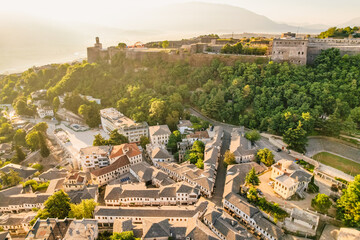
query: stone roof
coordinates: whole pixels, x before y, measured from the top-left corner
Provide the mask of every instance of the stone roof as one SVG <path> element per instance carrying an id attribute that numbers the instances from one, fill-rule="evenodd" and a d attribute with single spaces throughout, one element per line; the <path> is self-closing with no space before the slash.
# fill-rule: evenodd
<path id="1" fill-rule="evenodd" d="M 276 239 L 278 239 L 280 240 L 284 238 L 284 232 L 279 227 L 272 223 L 263 216 L 262 213 L 259 212 L 253 216 L 253 218 L 257 225 L 258 226 L 264 230 Z"/>
<path id="2" fill-rule="evenodd" d="M 8 232 L 0 232 L 0 240 L 10 240 L 11 238 L 10 233 Z"/>
<path id="3" fill-rule="evenodd" d="M 29 177 L 34 174 L 37 170 L 33 168 L 29 167 L 22 166 L 17 164 L 10 163 L 10 164 L 5 165 L 4 167 L 0 168 L 0 171 L 7 173 L 11 170 L 9 169 L 11 169 L 18 173 L 21 178 L 25 179 Z"/>
<path id="4" fill-rule="evenodd" d="M 196 207 L 189 207 L 191 206 L 183 207 L 176 206 L 172 207 L 117 207 L 113 207 L 99 206 L 95 208 L 94 216 L 112 216 L 133 217 L 142 217 L 140 218 L 149 217 L 151 218 L 156 217 L 161 217 L 166 218 L 177 217 L 190 218 L 201 212 L 205 211 L 207 206 L 207 202 L 202 202 Z"/>
<path id="5" fill-rule="evenodd" d="M 37 177 L 40 179 L 51 180 L 56 179 L 63 178 L 67 176 L 67 174 L 68 174 L 66 169 L 62 169 L 60 170 L 56 168 L 52 168 L 44 172 Z"/>
<path id="6" fill-rule="evenodd" d="M 10 143 L 4 143 L 0 144 L 0 151 L 10 151 L 12 147 Z"/>
<path id="7" fill-rule="evenodd" d="M 252 146 L 251 142 L 243 136 L 243 134 L 240 129 L 238 129 L 234 128 L 231 134 L 231 137 L 230 150 L 235 156 L 239 156 L 240 157 L 244 155 L 249 155 L 254 154 L 256 153 L 256 149 Z"/>
<path id="8" fill-rule="evenodd" d="M 291 217 L 294 217 L 292 218 L 297 219 L 307 223 L 313 226 L 317 226 L 319 222 L 320 217 L 314 214 L 308 212 L 301 209 L 295 208 L 293 208 L 291 212 Z"/>
<path id="9" fill-rule="evenodd" d="M 150 126 L 149 129 L 149 134 L 150 136 L 165 135 L 170 135 L 171 133 L 171 132 L 168 126 L 166 125 L 158 125 L 156 126 Z"/>
<path id="10" fill-rule="evenodd" d="M 303 182 L 309 182 L 311 179 L 312 175 L 303 170 L 299 169 L 301 170 L 296 170 L 289 176 L 292 178 L 298 181 Z"/>
<path id="11" fill-rule="evenodd" d="M 159 220 L 155 219 L 144 219 L 143 224 L 143 234 L 142 238 L 146 238 L 144 239 L 151 238 L 159 238 L 170 237 L 170 225 L 168 219 Z"/>
<path id="12" fill-rule="evenodd" d="M 166 159 L 171 158 L 171 156 L 167 150 L 165 149 L 160 147 L 156 147 L 156 148 L 152 150 L 151 156 L 154 160 L 154 158 L 159 159 Z"/>
<path id="13" fill-rule="evenodd" d="M 126 231 L 131 231 L 134 227 L 132 223 L 132 219 L 115 219 L 114 221 L 113 228 L 113 232 L 120 233 Z"/>
<path id="14" fill-rule="evenodd" d="M 71 191 L 66 193 L 69 195 L 70 199 L 71 202 L 74 203 L 78 204 L 79 203 L 83 200 L 90 199 L 95 199 L 98 192 L 98 187 L 97 185 L 93 185 L 93 186 L 86 187 L 82 190 L 76 191 Z"/>
<path id="15" fill-rule="evenodd" d="M 186 139 L 187 138 L 202 139 L 209 138 L 209 135 L 207 131 L 195 131 L 195 133 L 193 133 L 186 135 Z"/>
<path id="16" fill-rule="evenodd" d="M 0 198 L 0 207 L 7 207 L 10 205 L 15 205 L 32 204 L 36 204 L 43 203 L 47 200 L 49 196 L 52 196 L 49 194 L 38 194 L 30 193 L 28 194 L 21 194 L 13 195 L 5 197 Z"/>
<path id="17" fill-rule="evenodd" d="M 342 227 L 344 228 L 340 228 L 340 230 L 338 234 L 338 238 L 336 239 L 343 240 L 351 240 L 360 239 L 360 230 L 353 228 L 346 228 Z"/>
<path id="18" fill-rule="evenodd" d="M 182 127 L 186 127 L 190 128 L 192 125 L 191 121 L 189 120 L 180 120 L 178 125 L 177 126 L 178 128 Z"/>
<path id="19" fill-rule="evenodd" d="M 225 198 L 225 199 L 247 215 L 252 218 L 253 216 L 259 212 L 259 210 L 254 206 L 249 203 L 243 198 L 239 195 L 234 193 L 229 193 Z"/>
<path id="20" fill-rule="evenodd" d="M 101 168 L 95 170 L 91 172 L 91 174 L 97 177 L 111 172 L 115 170 L 125 166 L 130 165 L 130 162 L 127 156 L 126 155 L 122 155 L 124 156 L 119 157 L 114 163 L 108 166 Z"/>
<path id="21" fill-rule="evenodd" d="M 5 214 L 1 216 L 0 217 L 0 226 L 16 226 L 24 224 L 22 223 L 27 223 L 33 219 L 36 215 L 36 212 L 26 212 L 28 213 L 10 214 Z"/>

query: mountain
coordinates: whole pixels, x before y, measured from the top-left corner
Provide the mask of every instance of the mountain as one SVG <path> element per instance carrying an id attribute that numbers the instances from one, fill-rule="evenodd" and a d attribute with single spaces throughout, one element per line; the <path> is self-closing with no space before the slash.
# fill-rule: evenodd
<path id="1" fill-rule="evenodd" d="M 266 17 L 247 10 L 243 8 L 222 4 L 216 4 L 197 2 L 188 2 L 190 3 L 175 4 L 158 9 L 148 15 L 149 17 L 149 22 L 145 23 L 167 31 L 186 31 L 206 33 L 212 32 L 217 33 L 240 32 L 252 32 L 275 33 L 291 31 L 296 32 L 298 27 L 285 24 L 279 24 Z M 302 28 L 301 32 L 317 32 L 317 29 L 309 28 Z"/>
<path id="2" fill-rule="evenodd" d="M 65 62 L 86 57 L 86 47 L 93 45 L 95 36 L 99 36 L 104 47 L 115 45 L 119 42 L 133 43 L 137 41 L 145 42 L 159 40 L 173 40 L 187 38 L 210 33 L 220 34 L 249 32 L 254 33 L 280 33 L 289 31 L 303 33 L 317 33 L 325 30 L 314 27 L 300 27 L 277 23 L 266 17 L 247 10 L 243 8 L 228 5 L 194 2 L 176 4 L 145 10 L 135 8 L 129 9 L 115 16 L 110 16 L 110 22 L 105 26 L 89 23 L 83 23 L 73 22 L 69 23 L 52 21 L 51 19 L 43 19 L 21 15 L 17 16 L 0 14 L 0 21 L 1 36 L 0 41 L 0 73 L 21 71 L 35 65 L 43 65 L 56 62 Z"/>
<path id="3" fill-rule="evenodd" d="M 359 17 L 352 19 L 340 25 L 339 27 L 345 27 L 349 26 L 353 27 L 356 26 L 360 26 L 360 17 Z"/>

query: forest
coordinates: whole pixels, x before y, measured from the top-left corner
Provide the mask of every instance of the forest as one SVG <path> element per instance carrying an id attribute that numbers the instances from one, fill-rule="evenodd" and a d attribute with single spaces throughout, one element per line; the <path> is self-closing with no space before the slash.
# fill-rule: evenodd
<path id="1" fill-rule="evenodd" d="M 352 28 L 348 26 L 349 27 L 342 28 L 332 27 L 325 31 L 320 33 L 318 37 L 322 39 L 331 37 L 334 38 L 347 38 L 351 35 L 355 38 L 360 38 L 360 34 L 359 30 L 360 30 L 358 26 L 355 26 Z"/>
<path id="2" fill-rule="evenodd" d="M 51 103 L 58 96 L 66 93 L 90 95 L 101 100 L 103 105 L 91 108 L 91 103 L 69 100 L 65 107 L 90 118 L 99 119 L 97 112 L 100 107 L 115 107 L 121 112 L 137 121 L 147 121 L 149 125 L 166 124 L 174 131 L 179 118 L 189 118 L 186 107 L 192 106 L 210 117 L 221 121 L 245 126 L 249 128 L 286 136 L 320 134 L 335 136 L 339 135 L 341 131 L 351 133 L 360 129 L 360 55 L 355 56 L 341 55 L 338 49 L 330 49 L 322 52 L 312 66 L 299 66 L 286 63 L 278 63 L 270 62 L 266 64 L 245 63 L 237 62 L 229 67 L 215 58 L 209 66 L 193 67 L 187 61 L 167 62 L 155 57 L 141 61 L 126 59 L 124 54 L 119 54 L 112 59 L 111 64 L 101 62 L 89 64 L 85 61 L 81 63 L 56 65 L 40 70 L 30 69 L 19 75 L 14 74 L 3 77 L 0 81 L 0 103 L 12 103 L 29 98 L 30 93 L 39 89 L 48 89 L 47 98 Z M 85 103 L 88 107 L 80 108 Z"/>

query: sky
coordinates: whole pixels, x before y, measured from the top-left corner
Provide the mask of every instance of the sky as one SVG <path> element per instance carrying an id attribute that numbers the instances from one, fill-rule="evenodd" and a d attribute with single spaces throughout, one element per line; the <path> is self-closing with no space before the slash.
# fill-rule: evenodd
<path id="1" fill-rule="evenodd" d="M 137 14 L 140 21 L 146 21 L 146 15 L 143 13 L 160 7 L 169 6 L 170 9 L 172 4 L 177 3 L 193 2 L 186 0 L 133 0 L 129 1 L 117 0 L 60 0 L 0 0 L 0 14 L 4 13 L 16 16 L 20 16 L 24 14 L 54 21 L 58 21 L 67 23 L 80 22 L 92 23 L 102 25 L 110 26 L 117 18 L 126 24 L 126 16 Z M 305 25 L 310 24 L 317 24 L 334 25 L 345 22 L 360 16 L 360 0 L 253 0 L 199 0 L 202 2 L 227 4 L 235 6 L 241 7 L 267 17 L 277 22 L 281 23 Z"/>

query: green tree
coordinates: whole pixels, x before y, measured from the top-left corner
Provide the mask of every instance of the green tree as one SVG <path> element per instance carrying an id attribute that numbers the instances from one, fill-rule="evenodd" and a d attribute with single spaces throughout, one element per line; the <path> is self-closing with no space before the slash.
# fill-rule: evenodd
<path id="1" fill-rule="evenodd" d="M 255 145 L 253 144 L 261 138 L 261 137 L 259 132 L 255 130 L 251 130 L 251 131 L 246 133 L 245 135 L 246 139 L 249 139 L 247 140 L 251 141 L 252 145 Z"/>
<path id="2" fill-rule="evenodd" d="M 44 166 L 38 163 L 36 163 L 31 166 L 31 167 L 39 171 L 42 171 L 44 167 L 42 167 Z"/>
<path id="3" fill-rule="evenodd" d="M 56 218 L 63 219 L 68 216 L 71 209 L 70 206 L 70 199 L 68 195 L 62 190 L 56 192 L 45 201 L 44 205 L 44 209 L 40 209 L 35 217 L 29 224 L 33 224 L 38 218 L 42 219 L 51 218 Z"/>
<path id="4" fill-rule="evenodd" d="M 270 166 L 273 164 L 274 164 L 274 155 L 271 150 L 267 149 L 269 148 L 263 148 L 265 149 L 260 149 L 257 153 L 257 157 L 259 161 L 263 162 L 265 165 L 269 167 Z"/>
<path id="5" fill-rule="evenodd" d="M 33 128 L 33 130 L 39 131 L 40 132 L 44 134 L 46 134 L 46 132 L 48 128 L 48 124 L 45 122 L 39 122 L 41 123 L 37 123 Z"/>
<path id="6" fill-rule="evenodd" d="M 196 140 L 193 144 L 191 151 L 194 152 L 200 153 L 204 153 L 205 148 L 205 144 L 201 141 L 200 140 Z"/>
<path id="7" fill-rule="evenodd" d="M 259 185 L 260 181 L 257 175 L 254 166 L 248 173 L 246 176 L 245 181 L 246 184 L 249 185 L 255 186 Z"/>
<path id="8" fill-rule="evenodd" d="M 10 169 L 9 172 L 4 172 L 0 171 L 0 178 L 3 186 L 8 186 L 6 187 L 14 186 L 20 183 L 21 179 L 22 180 L 18 172 L 17 172 L 12 169 Z"/>
<path id="9" fill-rule="evenodd" d="M 152 124 L 154 125 L 163 123 L 166 118 L 167 109 L 165 101 L 157 99 L 153 99 L 151 104 L 150 107 L 149 112 L 149 116 Z"/>
<path id="10" fill-rule="evenodd" d="M 34 130 L 33 130 L 27 134 L 26 137 L 26 142 L 29 147 L 32 151 L 38 150 L 40 148 L 41 144 L 39 136 L 40 133 L 38 131 Z"/>
<path id="11" fill-rule="evenodd" d="M 166 48 L 165 49 L 169 46 L 169 42 L 170 41 L 166 40 L 162 42 L 162 48 Z"/>
<path id="12" fill-rule="evenodd" d="M 80 219 L 87 218 L 93 218 L 93 212 L 98 203 L 95 202 L 94 199 L 84 199 L 86 200 L 82 200 L 79 204 L 70 204 L 70 208 L 69 217 L 72 218 Z"/>
<path id="13" fill-rule="evenodd" d="M 146 145 L 150 143 L 150 142 L 149 138 L 145 136 L 141 136 L 140 139 L 140 144 L 143 149 L 146 149 Z"/>
<path id="14" fill-rule="evenodd" d="M 121 49 L 127 48 L 127 44 L 125 43 L 120 42 L 120 44 L 119 42 L 117 47 Z"/>
<path id="15" fill-rule="evenodd" d="M 114 130 L 110 132 L 110 137 L 108 141 L 109 144 L 114 145 L 120 145 L 124 143 L 128 143 L 129 142 L 127 137 L 119 133 L 117 129 Z"/>
<path id="16" fill-rule="evenodd" d="M 197 168 L 202 169 L 204 168 L 204 164 L 203 159 L 199 158 L 195 164 Z"/>
<path id="17" fill-rule="evenodd" d="M 343 193 L 341 197 L 337 202 L 337 217 L 344 222 L 346 226 L 351 227 L 356 227 L 356 228 L 360 227 L 360 203 L 359 205 L 360 199 L 360 175 L 357 175 L 354 180 L 354 181 L 349 182 L 347 188 L 343 190 Z"/>
<path id="18" fill-rule="evenodd" d="M 177 130 L 175 131 L 169 136 L 169 140 L 167 146 L 168 149 L 171 150 L 172 153 L 175 153 L 177 150 L 177 143 L 182 141 L 181 133 Z"/>
<path id="19" fill-rule="evenodd" d="M 296 128 L 290 128 L 284 133 L 283 137 L 283 141 L 287 144 L 289 148 L 299 152 L 302 153 L 303 153 L 307 150 L 305 149 L 307 142 L 307 135 L 306 131 L 302 128 L 302 124 L 300 120 Z"/>
<path id="20" fill-rule="evenodd" d="M 311 205 L 315 210 L 324 214 L 326 214 L 331 206 L 332 204 L 330 198 L 325 194 L 320 194 L 320 193 L 316 195 L 314 199 L 312 199 L 311 204 Z"/>
<path id="21" fill-rule="evenodd" d="M 125 232 L 117 233 L 115 232 L 110 238 L 110 240 L 135 240 L 135 238 L 133 232 L 134 231 L 123 231 Z"/>
<path id="22" fill-rule="evenodd" d="M 26 139 L 25 141 L 26 134 L 25 130 L 21 129 L 18 129 L 15 133 L 13 139 L 15 145 L 27 146 L 26 145 Z"/>
<path id="23" fill-rule="evenodd" d="M 108 141 L 103 138 L 100 133 L 96 135 L 95 134 L 93 142 L 93 146 L 98 146 L 107 145 L 108 143 Z"/>
<path id="24" fill-rule="evenodd" d="M 60 104 L 60 101 L 58 95 L 56 98 L 55 96 L 52 103 L 54 111 L 55 112 L 57 112 L 59 108 Z"/>
<path id="25" fill-rule="evenodd" d="M 20 146 L 16 145 L 15 148 L 15 155 L 12 161 L 12 162 L 16 163 L 20 163 L 22 161 L 26 158 L 26 155 L 22 150 Z"/>
<path id="26" fill-rule="evenodd" d="M 236 163 L 234 154 L 228 150 L 227 150 L 224 155 L 224 163 L 227 165 L 232 165 Z"/>
<path id="27" fill-rule="evenodd" d="M 250 202 L 255 203 L 257 202 L 259 198 L 258 195 L 257 190 L 256 188 L 252 186 L 252 188 L 251 186 L 247 194 L 247 198 L 249 201 Z"/>

